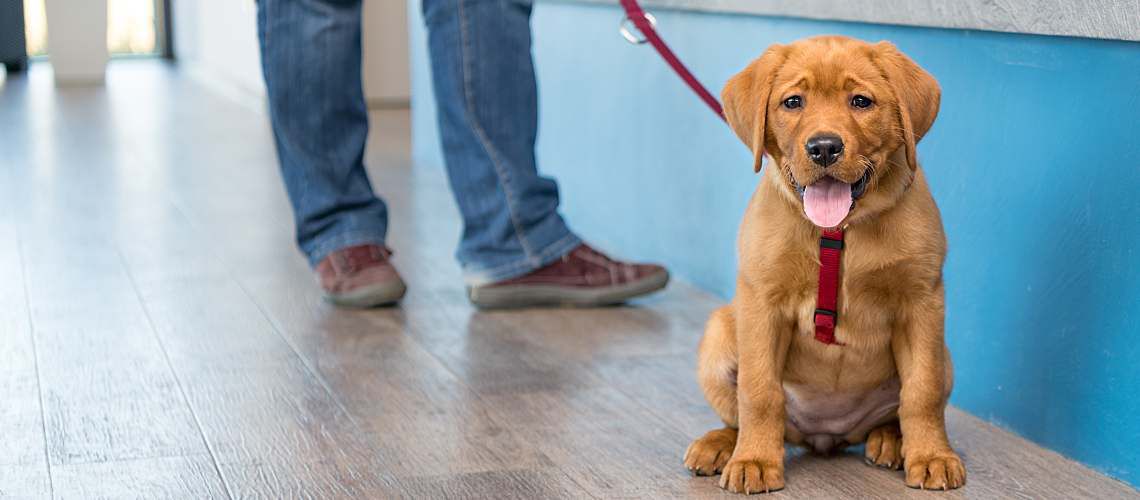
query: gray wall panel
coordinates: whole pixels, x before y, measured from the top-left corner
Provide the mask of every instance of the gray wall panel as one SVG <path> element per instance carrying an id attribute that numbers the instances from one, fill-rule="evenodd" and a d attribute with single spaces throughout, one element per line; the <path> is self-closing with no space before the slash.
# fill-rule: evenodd
<path id="1" fill-rule="evenodd" d="M 643 0 L 644 7 L 662 7 L 714 12 L 723 12 L 902 25 L 983 30 L 1003 32 L 1070 36 L 1136 41 L 1140 41 L 1140 0 L 962 0 L 956 1 L 918 0 Z M 606 4 L 616 4 L 617 0 L 559 0 Z"/>

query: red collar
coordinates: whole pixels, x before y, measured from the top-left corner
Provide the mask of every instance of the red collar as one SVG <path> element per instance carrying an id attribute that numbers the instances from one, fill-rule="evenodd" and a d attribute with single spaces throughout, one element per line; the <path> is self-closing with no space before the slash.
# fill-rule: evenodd
<path id="1" fill-rule="evenodd" d="M 839 273 L 841 256 L 844 245 L 844 234 L 841 229 L 823 230 L 820 241 L 820 263 L 817 298 L 817 307 L 814 314 L 815 332 L 815 339 L 825 344 L 844 345 L 835 339 L 835 329 L 837 325 L 837 299 L 839 287 Z"/>

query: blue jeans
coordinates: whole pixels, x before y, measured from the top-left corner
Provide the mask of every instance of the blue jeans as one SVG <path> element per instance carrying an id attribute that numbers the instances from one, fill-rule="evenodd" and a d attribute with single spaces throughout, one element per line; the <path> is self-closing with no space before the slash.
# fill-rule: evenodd
<path id="1" fill-rule="evenodd" d="M 537 172 L 534 150 L 537 130 L 537 92 L 531 55 L 530 16 L 533 2 L 518 0 L 423 0 L 441 139 L 450 185 L 465 224 L 457 255 L 471 286 L 520 276 L 556 260 L 581 243 L 558 214 L 559 195 L 556 183 Z M 313 266 L 334 250 L 352 245 L 385 243 L 388 208 L 373 192 L 362 162 L 369 122 L 361 83 L 361 0 L 259 0 L 258 22 L 263 69 L 269 96 L 271 117 L 281 170 L 293 208 L 298 244 Z"/>

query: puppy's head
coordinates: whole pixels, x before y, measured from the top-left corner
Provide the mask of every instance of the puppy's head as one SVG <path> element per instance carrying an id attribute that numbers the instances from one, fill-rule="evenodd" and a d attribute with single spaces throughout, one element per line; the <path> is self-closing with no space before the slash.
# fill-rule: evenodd
<path id="1" fill-rule="evenodd" d="M 846 37 L 815 37 L 786 45 L 775 45 L 727 83 L 722 94 L 726 117 L 737 135 L 753 150 L 756 170 L 760 170 L 761 154 L 767 151 L 782 174 L 781 189 L 791 202 L 801 204 L 808 219 L 819 227 L 831 228 L 869 216 L 894 204 L 909 183 L 917 166 L 915 145 L 930 128 L 939 110 L 940 90 L 934 78 L 887 41 L 873 45 Z"/>

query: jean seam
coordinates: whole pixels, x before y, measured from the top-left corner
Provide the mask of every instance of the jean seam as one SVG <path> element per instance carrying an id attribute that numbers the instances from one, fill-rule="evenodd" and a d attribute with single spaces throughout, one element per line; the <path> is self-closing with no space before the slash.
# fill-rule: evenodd
<path id="1" fill-rule="evenodd" d="M 262 24 L 262 29 L 263 31 L 261 41 L 261 52 L 260 57 L 264 58 L 269 46 L 270 34 L 267 9 L 271 8 L 267 5 L 260 5 L 261 10 L 259 12 L 259 20 Z"/>
<path id="2" fill-rule="evenodd" d="M 533 258 L 525 261 L 511 263 L 488 269 L 482 269 L 475 272 L 481 275 L 487 275 L 492 282 L 513 278 L 534 270 L 547 263 L 547 259 L 553 257 L 561 257 L 569 253 L 581 243 L 577 235 L 569 233 L 563 237 L 550 244 L 540 253 Z M 567 249 L 568 243 L 575 243 Z"/>
<path id="3" fill-rule="evenodd" d="M 320 57 L 320 73 L 321 77 L 315 79 L 319 88 L 320 109 L 317 116 L 321 124 L 319 138 L 321 157 L 322 161 L 336 160 L 329 156 L 335 156 L 328 144 L 329 133 L 325 130 L 325 126 L 329 125 L 323 118 L 330 116 L 328 101 L 328 90 L 325 75 L 329 75 L 328 66 L 328 57 Z M 330 34 L 329 36 L 326 28 L 321 30 L 321 53 L 328 54 Z M 336 6 L 326 5 L 326 8 L 334 8 Z M 305 194 L 309 194 L 306 189 Z"/>
<path id="4" fill-rule="evenodd" d="M 526 257 L 530 261 L 540 260 L 527 240 L 525 232 L 516 212 L 514 199 L 509 174 L 503 169 L 496 150 L 487 137 L 484 129 L 478 119 L 474 108 L 475 98 L 473 86 L 470 81 L 471 73 L 469 69 L 470 59 L 469 37 L 467 33 L 467 20 L 464 8 L 465 0 L 457 0 L 461 43 L 461 70 L 463 74 L 463 87 L 465 99 L 464 107 L 467 113 L 467 118 L 477 139 L 489 158 L 504 193 L 509 217 L 517 239 Z"/>

